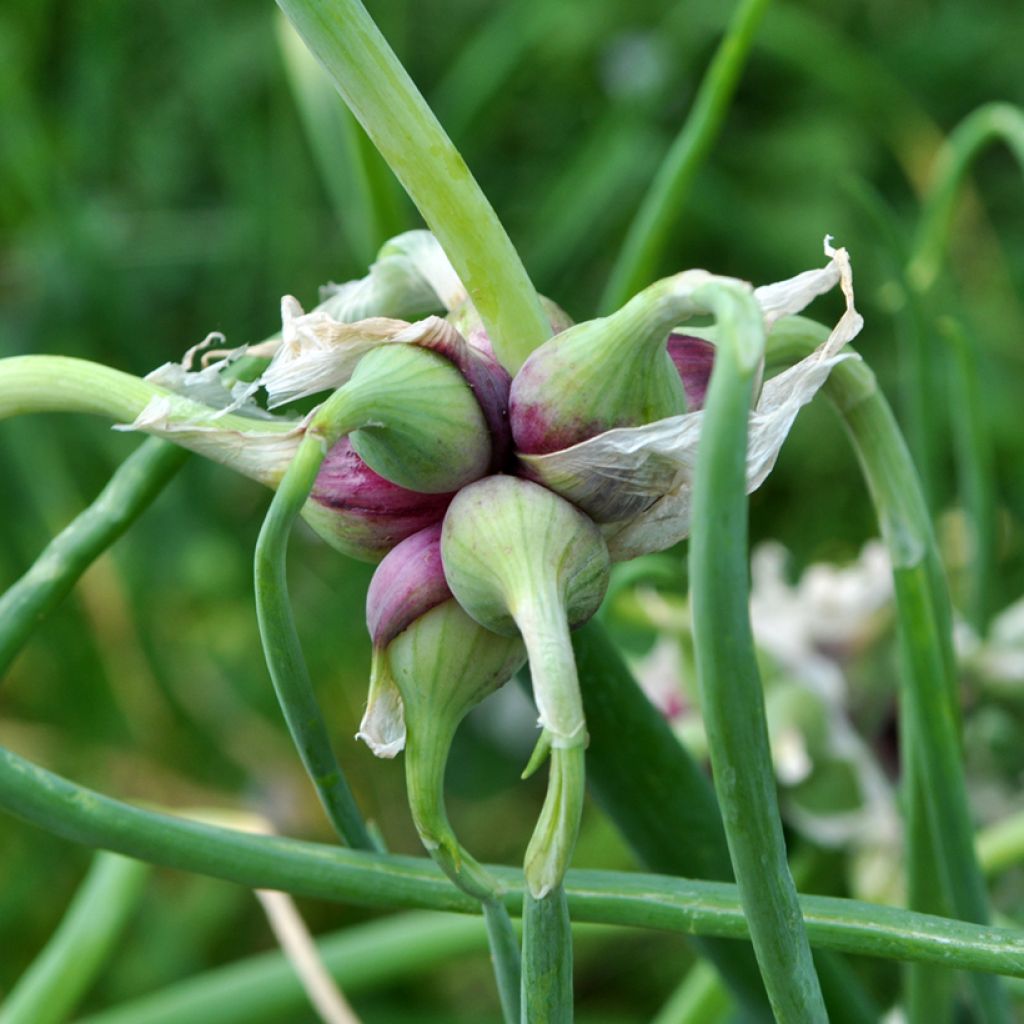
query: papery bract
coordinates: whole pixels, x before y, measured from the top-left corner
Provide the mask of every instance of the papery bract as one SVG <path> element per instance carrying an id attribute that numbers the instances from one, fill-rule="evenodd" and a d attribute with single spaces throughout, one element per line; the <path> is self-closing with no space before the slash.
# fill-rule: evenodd
<path id="1" fill-rule="evenodd" d="M 689 500 L 692 475 L 704 412 L 700 410 L 637 427 L 611 430 L 563 450 L 543 455 L 519 454 L 523 472 L 573 502 L 603 525 L 613 559 L 624 560 L 667 548 L 687 535 L 689 528 Z M 840 351 L 859 331 L 863 323 L 854 306 L 851 274 L 846 250 L 828 248 L 829 265 L 753 291 L 769 329 L 778 319 L 801 311 L 817 296 L 839 284 L 846 299 L 846 309 L 827 340 L 815 353 L 764 383 L 750 420 L 748 451 L 748 488 L 753 491 L 767 478 L 799 409 L 814 396 L 837 361 L 848 357 Z"/>

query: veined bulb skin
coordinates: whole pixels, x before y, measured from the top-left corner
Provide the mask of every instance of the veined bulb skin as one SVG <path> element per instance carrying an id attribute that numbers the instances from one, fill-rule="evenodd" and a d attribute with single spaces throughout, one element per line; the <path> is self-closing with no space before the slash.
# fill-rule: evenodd
<path id="1" fill-rule="evenodd" d="M 328 452 L 302 514 L 314 531 L 336 550 L 361 561 L 377 563 L 409 536 L 440 522 L 455 493 L 424 494 L 404 488 L 382 477 L 368 466 L 353 449 L 350 439 L 343 436 Z"/>
<path id="2" fill-rule="evenodd" d="M 667 351 L 680 377 L 686 397 L 687 412 L 703 409 L 715 356 L 715 347 L 713 343 L 702 338 L 674 332 L 668 338 Z"/>
<path id="3" fill-rule="evenodd" d="M 613 316 L 580 323 L 549 340 L 533 352 L 513 380 L 510 396 L 510 418 L 516 449 L 526 454 L 543 454 L 564 449 L 614 428 L 639 426 L 686 411 L 686 397 L 680 378 L 665 346 L 671 324 L 648 324 L 636 316 L 628 316 L 632 303 Z"/>
<path id="4" fill-rule="evenodd" d="M 377 568 L 367 593 L 366 618 L 373 645 L 368 703 L 358 734 L 379 757 L 393 757 L 405 746 L 408 736 L 419 774 L 424 770 L 421 760 L 429 748 L 436 780 L 425 788 L 426 793 L 439 793 L 448 746 L 459 721 L 469 709 L 506 681 L 526 660 L 521 641 L 490 632 L 470 618 L 454 600 L 445 577 L 440 553 L 441 525 L 437 524 L 415 533 L 393 549 Z"/>
<path id="5" fill-rule="evenodd" d="M 492 461 L 492 443 L 486 419 L 473 392 L 460 370 L 446 357 L 416 345 L 382 345 L 363 356 L 345 388 L 350 396 L 347 411 L 353 425 L 349 435 L 353 449 L 377 474 L 407 489 L 432 494 L 445 494 L 487 474 Z"/>
<path id="6" fill-rule="evenodd" d="M 384 648 L 414 621 L 429 610 L 452 597 L 444 573 L 440 552 L 441 522 L 437 523 L 413 534 L 392 550 L 376 569 L 367 592 L 367 627 L 375 648 Z"/>
<path id="7" fill-rule="evenodd" d="M 539 485 L 517 477 L 495 475 L 462 489 L 450 505 L 442 526 L 441 549 L 445 573 L 453 593 L 469 614 L 492 631 L 512 635 L 520 630 L 517 618 L 529 617 L 528 605 L 553 599 L 572 626 L 584 623 L 598 608 L 607 584 L 609 563 L 606 545 L 596 525 L 584 514 L 555 493 Z"/>

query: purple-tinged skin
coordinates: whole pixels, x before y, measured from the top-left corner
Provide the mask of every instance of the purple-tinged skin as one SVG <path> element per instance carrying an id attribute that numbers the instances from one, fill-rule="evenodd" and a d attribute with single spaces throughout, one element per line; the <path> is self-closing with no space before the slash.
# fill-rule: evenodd
<path id="1" fill-rule="evenodd" d="M 459 367 L 476 394 L 494 437 L 503 439 L 504 447 L 495 442 L 492 468 L 495 473 L 507 471 L 513 447 L 509 405 L 511 378 L 497 360 L 489 336 L 473 305 L 468 303 L 450 313 L 447 319 L 459 331 L 470 352 L 459 354 L 437 345 L 426 345 L 447 356 Z M 565 311 L 543 296 L 541 300 L 548 317 L 554 335 L 572 326 L 573 321 Z"/>
<path id="2" fill-rule="evenodd" d="M 492 351 L 488 352 L 454 332 L 450 334 L 433 334 L 417 343 L 447 358 L 458 368 L 474 393 L 490 431 L 492 452 L 491 471 L 498 472 L 506 466 L 512 452 L 512 439 L 509 418 L 509 397 L 511 377 L 494 356 Z"/>
<path id="3" fill-rule="evenodd" d="M 440 522 L 409 537 L 391 551 L 376 569 L 367 592 L 367 626 L 375 648 L 382 649 L 417 619 L 452 596 L 445 577 L 440 551 L 441 527 Z"/>
<path id="4" fill-rule="evenodd" d="M 397 485 L 380 476 L 359 457 L 346 436 L 332 446 L 323 463 L 311 493 L 311 509 L 315 511 L 314 526 L 323 534 L 328 531 L 337 542 L 335 546 L 362 560 L 377 562 L 402 541 L 421 530 L 441 521 L 455 493 L 437 494 L 422 494 Z"/>
<path id="5" fill-rule="evenodd" d="M 546 363 L 532 363 L 528 360 L 515 379 L 510 404 L 517 449 L 525 454 L 543 454 L 563 450 L 614 427 L 598 415 L 589 421 L 579 417 L 567 418 L 560 409 L 534 399 L 535 394 L 545 394 L 544 380 L 554 370 L 559 371 L 550 358 Z M 711 342 L 692 336 L 674 333 L 667 336 L 666 351 L 680 378 L 686 398 L 686 411 L 695 411 L 703 408 L 715 355 L 715 347 Z M 600 395 L 595 395 L 591 407 L 601 410 Z M 627 421 L 616 425 L 633 426 L 637 424 Z M 525 401 L 519 395 L 527 396 Z"/>
<path id="6" fill-rule="evenodd" d="M 680 375 L 687 401 L 687 411 L 692 412 L 703 408 L 715 357 L 715 346 L 707 340 L 683 334 L 673 333 L 669 335 L 667 345 L 668 353 Z"/>

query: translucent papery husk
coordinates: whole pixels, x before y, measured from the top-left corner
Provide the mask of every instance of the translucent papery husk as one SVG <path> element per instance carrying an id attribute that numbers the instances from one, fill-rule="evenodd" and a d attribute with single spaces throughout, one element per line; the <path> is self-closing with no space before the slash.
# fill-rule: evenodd
<path id="1" fill-rule="evenodd" d="M 282 299 L 283 342 L 259 382 L 268 392 L 269 405 L 273 408 L 297 399 L 340 387 L 351 378 L 360 360 L 371 350 L 386 344 L 411 344 L 433 351 L 449 360 L 457 367 L 473 391 L 491 434 L 493 470 L 501 468 L 508 458 L 512 442 L 508 422 L 508 397 L 511 379 L 508 373 L 493 357 L 471 346 L 449 321 L 434 315 L 412 324 L 399 320 L 376 318 L 350 323 L 339 322 L 320 309 L 305 315 L 292 297 Z"/>
<path id="2" fill-rule="evenodd" d="M 391 669 L 387 649 L 394 639 L 429 611 L 452 598 L 444 573 L 440 551 L 441 525 L 437 524 L 409 536 L 386 556 L 375 572 L 367 592 L 366 609 L 367 626 L 373 643 L 370 685 L 367 706 L 356 737 L 366 742 L 376 757 L 392 758 L 405 747 L 406 729 L 402 696 Z"/>
<path id="3" fill-rule="evenodd" d="M 382 316 L 410 319 L 443 309 L 453 309 L 466 301 L 466 291 L 445 253 L 431 232 L 424 230 L 412 230 L 395 237 L 383 245 L 365 277 L 342 284 L 330 284 L 321 288 L 321 309 L 336 320 L 347 322 Z"/>
<path id="4" fill-rule="evenodd" d="M 689 534 L 692 479 L 704 414 L 702 409 L 635 428 L 614 429 L 561 451 L 538 456 L 518 455 L 522 473 L 567 498 L 601 524 L 613 559 L 621 562 L 669 547 Z M 825 242 L 830 262 L 823 268 L 802 273 L 792 279 L 752 290 L 763 311 L 766 330 L 782 317 L 801 312 L 813 299 L 840 284 L 847 308 L 827 339 L 813 354 L 765 382 L 750 417 L 747 462 L 748 492 L 757 489 L 769 474 L 799 409 L 813 398 L 835 364 L 848 357 L 840 350 L 859 333 L 863 322 L 855 307 L 849 258 L 844 249 L 834 250 Z"/>
<path id="5" fill-rule="evenodd" d="M 165 439 L 270 487 L 276 487 L 296 452 L 305 432 L 308 418 L 291 422 L 269 417 L 253 405 L 253 415 L 248 415 L 246 406 L 233 413 L 227 408 L 198 412 L 195 402 L 178 395 L 166 395 L 152 398 L 131 424 L 115 425 L 116 430 L 145 432 Z M 250 430 L 245 423 L 253 422 Z"/>

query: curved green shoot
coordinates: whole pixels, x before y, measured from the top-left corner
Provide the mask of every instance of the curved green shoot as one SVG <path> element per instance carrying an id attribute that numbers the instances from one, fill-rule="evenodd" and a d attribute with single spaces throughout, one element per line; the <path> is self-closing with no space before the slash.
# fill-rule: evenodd
<path id="1" fill-rule="evenodd" d="M 202 873 L 253 888 L 279 889 L 297 895 L 368 906 L 413 908 L 478 913 L 480 903 L 456 889 L 431 861 L 243 832 L 134 807 L 78 785 L 0 747 L 0 808 L 63 838 L 179 869 Z M 802 896 L 799 901 L 807 932 L 815 945 L 854 954 L 940 964 L 948 968 L 994 972 L 1024 978 L 1024 934 L 1023 930 L 981 926 L 838 897 Z M 574 920 L 746 940 L 751 932 L 735 885 L 633 873 L 569 870 L 565 890 Z M 521 870 L 495 866 L 488 868 L 506 885 L 506 905 L 513 914 L 520 909 L 525 885 Z"/>
<path id="2" fill-rule="evenodd" d="M 690 543 L 690 582 L 697 667 L 715 782 L 736 879 L 746 909 L 754 950 L 776 1019 L 784 1023 L 828 1020 L 787 860 L 766 723 L 763 693 L 750 629 L 748 600 L 746 461 L 748 419 L 755 377 L 765 342 L 760 309 L 750 293 L 731 286 L 708 286 L 707 300 L 718 321 L 718 347 L 707 400 L 693 487 L 693 525 Z"/>
<path id="3" fill-rule="evenodd" d="M 37 625 L 57 607 L 91 563 L 118 539 L 145 510 L 188 458 L 188 452 L 156 438 L 148 438 L 118 468 L 93 502 L 48 544 L 30 568 L 0 596 L 0 678 L 4 674 Z"/>
<path id="4" fill-rule="evenodd" d="M 550 326 L 520 259 L 499 220 L 464 161 L 359 0 L 278 0 L 279 5 L 334 81 L 347 104 L 405 188 L 444 249 L 482 317 L 499 360 L 514 374 L 532 350 L 551 336 Z"/>
<path id="5" fill-rule="evenodd" d="M 294 522 L 307 501 L 328 448 L 346 430 L 345 411 L 336 408 L 339 401 L 345 406 L 346 392 L 336 392 L 317 411 L 275 493 L 257 541 L 255 555 L 255 593 L 260 636 L 269 672 L 292 738 L 327 815 L 339 836 L 351 847 L 368 850 L 376 848 L 335 755 L 304 658 L 288 595 L 286 564 L 287 544 Z"/>

